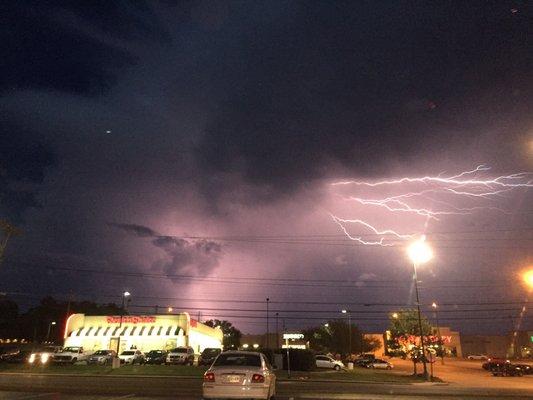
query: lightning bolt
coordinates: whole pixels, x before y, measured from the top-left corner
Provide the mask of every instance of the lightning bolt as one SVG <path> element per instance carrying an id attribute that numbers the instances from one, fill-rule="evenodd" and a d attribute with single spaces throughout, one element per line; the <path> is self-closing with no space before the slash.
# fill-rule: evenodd
<path id="1" fill-rule="evenodd" d="M 389 180 L 368 181 L 352 180 L 333 182 L 331 186 L 345 186 L 350 185 L 369 188 L 388 187 L 403 190 L 400 194 L 379 198 L 367 198 L 359 196 L 341 197 L 345 200 L 356 202 L 361 205 L 381 208 L 390 213 L 409 213 L 423 217 L 427 220 L 440 220 L 443 216 L 460 215 L 468 215 L 478 211 L 496 211 L 509 214 L 507 210 L 491 205 L 474 205 L 470 207 L 458 207 L 452 203 L 457 200 L 482 201 L 494 201 L 505 196 L 509 192 L 519 189 L 528 189 L 533 187 L 532 172 L 521 172 L 489 178 L 482 177 L 491 169 L 486 165 L 480 165 L 475 168 L 448 176 L 443 172 L 435 176 L 411 177 L 405 177 Z M 396 241 L 412 239 L 414 235 L 402 234 L 390 229 L 381 230 L 361 219 L 344 219 L 331 214 L 332 219 L 350 239 L 366 245 L 383 246 L 394 246 Z M 348 225 L 357 225 L 379 237 L 374 240 L 366 240 L 361 236 L 349 232 Z M 418 199 L 424 199 L 437 206 L 430 208 L 417 206 L 412 202 Z M 414 191 L 409 191 L 411 186 L 426 186 Z M 452 197 L 451 203 L 437 196 Z"/>

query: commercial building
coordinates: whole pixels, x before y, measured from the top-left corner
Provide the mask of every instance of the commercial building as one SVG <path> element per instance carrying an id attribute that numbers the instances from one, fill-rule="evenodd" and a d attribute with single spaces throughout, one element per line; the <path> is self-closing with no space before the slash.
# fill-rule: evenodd
<path id="1" fill-rule="evenodd" d="M 101 349 L 116 349 L 120 346 L 119 352 L 129 349 L 138 349 L 145 352 L 158 349 L 169 349 L 180 346 L 191 346 L 197 354 L 205 348 L 222 348 L 223 333 L 221 329 L 209 327 L 191 318 L 188 312 L 170 315 L 157 315 L 151 316 L 147 315 L 105 316 L 87 316 L 83 314 L 72 314 L 67 320 L 64 334 L 65 346 L 81 346 L 90 351 L 95 351 Z"/>
<path id="2" fill-rule="evenodd" d="M 448 327 L 440 327 L 434 329 L 433 334 L 429 336 L 429 341 L 425 345 L 429 348 L 437 345 L 431 345 L 431 343 L 437 343 L 441 340 L 444 353 L 450 357 L 463 357 L 462 335 L 458 332 L 452 330 Z M 420 337 L 410 336 L 402 343 L 406 350 L 416 344 L 420 342 Z M 385 331 L 385 344 L 390 338 L 390 331 Z M 389 355 L 389 348 L 383 353 Z"/>

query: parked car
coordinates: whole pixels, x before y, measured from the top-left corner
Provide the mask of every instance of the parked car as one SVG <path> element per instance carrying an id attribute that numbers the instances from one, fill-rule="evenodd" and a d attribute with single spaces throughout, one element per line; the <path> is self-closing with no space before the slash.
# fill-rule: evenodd
<path id="1" fill-rule="evenodd" d="M 481 354 L 471 354 L 473 355 L 468 355 L 467 358 L 469 360 L 488 360 L 488 356 Z"/>
<path id="2" fill-rule="evenodd" d="M 489 358 L 486 362 L 482 364 L 482 368 L 489 371 L 491 370 L 491 368 L 499 364 L 506 363 L 510 363 L 510 361 L 508 360 L 496 358 L 492 359 L 493 358 Z"/>
<path id="3" fill-rule="evenodd" d="M 316 356 L 315 357 L 316 367 L 319 368 L 324 368 L 333 369 L 337 371 L 346 366 L 341 362 L 343 361 L 336 360 L 328 356 L 324 355 L 318 355 Z"/>
<path id="4" fill-rule="evenodd" d="M 123 364 L 132 364 L 130 365 L 139 364 L 143 364 L 145 359 L 145 357 L 143 353 L 139 350 L 126 350 L 119 354 L 120 363 Z"/>
<path id="5" fill-rule="evenodd" d="M 97 351 L 90 356 L 89 356 L 87 360 L 87 364 L 96 365 L 109 365 L 113 362 L 112 361 L 117 355 L 116 351 L 112 350 L 97 350 Z"/>
<path id="6" fill-rule="evenodd" d="M 368 360 L 370 361 L 365 365 L 367 368 L 378 369 L 385 369 L 389 370 L 393 368 L 392 364 L 384 360 L 380 359 L 376 359 L 372 360 Z"/>
<path id="7" fill-rule="evenodd" d="M 366 367 L 369 363 L 373 361 L 372 359 L 359 359 L 355 361 L 355 364 L 361 367 Z"/>
<path id="8" fill-rule="evenodd" d="M 514 364 L 521 369 L 524 375 L 526 375 L 533 374 L 533 366 L 525 364 Z"/>
<path id="9" fill-rule="evenodd" d="M 83 347 L 73 346 L 63 348 L 60 352 L 56 353 L 52 356 L 52 362 L 58 364 L 74 364 L 79 361 L 86 361 L 88 357 L 88 353 L 84 351 Z"/>
<path id="10" fill-rule="evenodd" d="M 145 354 L 145 363 L 148 364 L 156 364 L 160 365 L 165 363 L 168 352 L 164 350 L 152 350 Z"/>
<path id="11" fill-rule="evenodd" d="M 490 371 L 492 372 L 493 376 L 522 376 L 524 373 L 520 367 L 516 365 L 512 364 L 508 362 L 503 362 L 505 363 L 499 363 L 493 366 Z"/>
<path id="12" fill-rule="evenodd" d="M 28 363 L 32 365 L 43 365 L 48 363 L 52 360 L 53 355 L 58 353 L 62 350 L 61 346 L 45 346 L 40 348 L 34 348 L 30 354 L 28 358 Z"/>
<path id="13" fill-rule="evenodd" d="M 211 367 L 204 373 L 203 392 L 203 398 L 207 399 L 218 398 L 239 398 L 270 399 L 276 394 L 276 376 L 273 369 L 268 360 L 262 353 L 237 351 L 227 351 L 218 355 Z"/>
<path id="14" fill-rule="evenodd" d="M 211 365 L 216 358 L 221 352 L 221 348 L 205 348 L 200 355 L 198 362 L 198 365 Z"/>
<path id="15" fill-rule="evenodd" d="M 28 361 L 31 354 L 32 353 L 28 350 L 23 350 L 17 349 L 3 354 L 1 359 L 3 362 L 12 363 L 24 363 Z"/>
<path id="16" fill-rule="evenodd" d="M 194 351 L 192 347 L 178 347 L 169 351 L 166 358 L 165 364 L 181 364 L 186 365 L 188 364 L 192 366 L 194 363 Z"/>

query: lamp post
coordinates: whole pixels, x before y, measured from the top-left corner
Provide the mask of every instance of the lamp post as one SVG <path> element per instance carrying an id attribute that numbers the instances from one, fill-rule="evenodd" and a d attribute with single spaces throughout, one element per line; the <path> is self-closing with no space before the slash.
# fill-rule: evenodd
<path id="1" fill-rule="evenodd" d="M 266 348 L 268 349 L 270 348 L 269 334 L 269 299 L 267 296 L 266 301 Z"/>
<path id="2" fill-rule="evenodd" d="M 521 309 L 519 316 L 516 323 L 512 321 L 513 330 L 514 330 L 511 341 L 510 356 L 516 356 L 516 341 L 517 333 L 520 329 L 522 320 L 524 316 L 527 311 L 527 307 L 528 301 L 530 295 L 533 290 L 533 267 L 523 272 L 522 278 L 524 283 L 528 289 L 523 307 Z"/>
<path id="3" fill-rule="evenodd" d="M 425 263 L 432 259 L 433 253 L 429 245 L 425 241 L 425 236 L 422 236 L 420 239 L 412 243 L 407 249 L 408 255 L 413 264 L 413 277 L 415 285 L 416 299 L 418 318 L 419 331 L 422 350 L 422 357 L 424 378 L 428 380 L 428 374 L 425 356 L 425 347 L 421 316 L 419 293 L 418 287 L 417 268 L 418 265 Z"/>
<path id="4" fill-rule="evenodd" d="M 126 291 L 122 293 L 122 301 L 121 312 L 120 317 L 118 334 L 117 347 L 117 356 L 120 352 L 120 345 L 121 333 L 120 329 L 122 326 L 124 311 L 125 306 L 126 298 L 130 296 L 130 292 Z"/>
<path id="5" fill-rule="evenodd" d="M 344 309 L 340 311 L 342 312 L 340 313 L 347 314 L 348 316 L 348 325 L 349 343 L 349 353 L 351 356 L 352 348 L 352 342 L 351 323 L 351 315 L 349 311 L 345 309 Z"/>
<path id="6" fill-rule="evenodd" d="M 432 303 L 432 307 L 434 310 L 435 314 L 435 318 L 437 327 L 437 331 L 441 353 L 441 364 L 444 365 L 444 348 L 443 344 L 442 339 L 438 317 L 438 306 L 435 301 Z"/>
<path id="7" fill-rule="evenodd" d="M 46 342 L 50 341 L 49 340 L 51 330 L 51 326 L 54 325 L 56 325 L 56 322 L 55 321 L 51 321 L 48 325 L 47 335 L 46 338 Z"/>
<path id="8" fill-rule="evenodd" d="M 279 313 L 277 312 L 275 313 L 276 321 L 276 343 L 275 347 L 276 349 L 279 348 L 280 344 L 279 343 L 279 334 L 278 321 Z"/>

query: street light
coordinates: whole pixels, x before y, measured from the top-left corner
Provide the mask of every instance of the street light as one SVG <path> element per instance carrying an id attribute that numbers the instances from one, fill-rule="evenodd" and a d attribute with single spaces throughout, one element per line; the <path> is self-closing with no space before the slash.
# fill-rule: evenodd
<path id="1" fill-rule="evenodd" d="M 56 325 L 56 322 L 55 321 L 51 321 L 48 325 L 47 335 L 46 338 L 46 342 L 50 341 L 49 340 L 49 339 L 51 328 L 52 325 Z"/>
<path id="2" fill-rule="evenodd" d="M 422 350 L 422 357 L 424 377 L 426 380 L 428 377 L 427 366 L 425 356 L 425 348 L 424 337 L 422 327 L 420 304 L 417 273 L 417 266 L 431 260 L 433 256 L 433 252 L 430 246 L 425 242 L 425 234 L 420 239 L 410 244 L 407 250 L 408 255 L 413 264 L 413 277 L 415 285 L 416 299 L 420 337 Z"/>
<path id="3" fill-rule="evenodd" d="M 122 302 L 120 318 L 118 334 L 117 347 L 117 355 L 119 354 L 120 350 L 120 346 L 121 330 L 123 319 L 124 311 L 126 300 L 126 298 L 130 296 L 130 292 L 126 291 L 122 293 Z"/>
<path id="4" fill-rule="evenodd" d="M 392 318 L 396 319 L 400 318 L 399 317 L 398 313 L 395 312 L 391 314 Z"/>
<path id="5" fill-rule="evenodd" d="M 268 349 L 270 348 L 269 337 L 269 300 L 270 300 L 267 296 L 266 301 L 266 348 Z"/>
<path id="6" fill-rule="evenodd" d="M 167 311 L 169 312 L 167 313 L 172 313 L 173 312 L 173 308 L 172 307 L 168 307 Z"/>
<path id="7" fill-rule="evenodd" d="M 441 364 L 444 365 L 444 348 L 441 335 L 438 317 L 438 305 L 434 301 L 431 306 L 434 309 L 436 322 L 437 327 L 437 331 L 441 353 Z"/>
<path id="8" fill-rule="evenodd" d="M 530 269 L 523 274 L 523 279 L 524 283 L 528 286 L 530 290 L 533 289 L 533 269 Z"/>
<path id="9" fill-rule="evenodd" d="M 351 354 L 352 350 L 352 342 L 351 323 L 351 315 L 349 311 L 345 309 L 344 309 L 340 311 L 342 312 L 340 313 L 347 314 L 348 316 L 348 323 L 349 341 L 349 354 Z"/>

